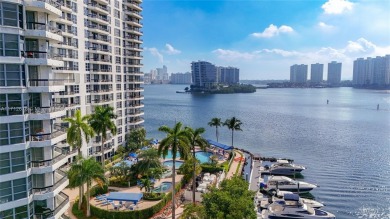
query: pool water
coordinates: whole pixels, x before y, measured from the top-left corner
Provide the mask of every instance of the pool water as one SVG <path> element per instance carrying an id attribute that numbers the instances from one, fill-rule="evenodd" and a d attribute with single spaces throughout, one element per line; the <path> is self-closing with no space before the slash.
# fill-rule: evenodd
<path id="1" fill-rule="evenodd" d="M 172 159 L 173 158 L 172 155 L 173 155 L 171 150 L 169 150 L 166 157 L 164 158 L 167 159 Z M 179 159 L 180 157 L 180 155 L 178 151 L 176 154 L 176 159 Z M 163 155 L 160 156 L 163 157 Z"/>
<path id="2" fill-rule="evenodd" d="M 211 155 L 212 157 L 213 153 L 211 152 L 203 151 L 199 151 L 195 153 L 195 157 L 201 162 L 199 163 L 207 163 L 211 161 L 210 158 Z"/>
<path id="3" fill-rule="evenodd" d="M 172 186 L 172 183 L 170 182 L 162 182 L 161 184 L 153 189 L 153 192 L 166 192 L 170 190 Z"/>
<path id="4" fill-rule="evenodd" d="M 173 161 L 171 160 L 167 161 L 164 161 L 163 164 L 164 166 L 168 166 L 167 167 L 172 169 L 173 163 Z M 176 159 L 175 164 L 175 169 L 179 169 L 179 167 L 185 162 L 179 161 L 177 161 Z"/>

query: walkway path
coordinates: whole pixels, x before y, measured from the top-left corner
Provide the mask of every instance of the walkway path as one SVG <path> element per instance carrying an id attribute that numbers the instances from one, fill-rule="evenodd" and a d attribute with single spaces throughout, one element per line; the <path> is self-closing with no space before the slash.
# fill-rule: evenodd
<path id="1" fill-rule="evenodd" d="M 253 163 L 252 173 L 251 176 L 250 185 L 249 189 L 253 191 L 258 191 L 259 187 L 259 179 L 261 176 L 260 168 L 261 166 L 261 161 L 257 160 L 256 159 Z"/>
<path id="2" fill-rule="evenodd" d="M 243 161 L 237 161 L 241 158 L 241 154 L 239 154 L 243 152 L 238 153 L 238 151 L 235 151 L 235 157 L 234 157 L 230 168 L 228 173 L 227 174 L 226 178 L 228 179 L 232 178 L 235 174 L 238 167 L 239 165 L 241 169 L 242 168 L 244 163 Z M 236 173 L 241 174 L 241 170 L 240 170 Z M 242 163 L 241 164 L 241 165 L 238 164 Z"/>

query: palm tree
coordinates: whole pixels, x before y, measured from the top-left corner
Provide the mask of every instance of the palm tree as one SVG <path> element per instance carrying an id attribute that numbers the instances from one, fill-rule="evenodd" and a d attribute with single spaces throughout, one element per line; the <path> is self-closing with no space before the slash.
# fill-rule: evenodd
<path id="1" fill-rule="evenodd" d="M 115 123 L 111 120 L 116 118 L 116 116 L 113 111 L 113 107 L 109 106 L 105 107 L 97 106 L 95 109 L 95 111 L 91 116 L 89 120 L 90 125 L 99 137 L 100 136 L 101 136 L 102 144 L 101 149 L 102 153 L 102 157 L 101 159 L 103 168 L 105 164 L 104 159 L 105 159 L 104 152 L 104 142 L 106 141 L 107 137 L 107 132 L 109 131 L 114 135 L 116 135 L 117 129 Z"/>
<path id="2" fill-rule="evenodd" d="M 141 192 L 144 187 L 145 191 L 146 192 L 151 192 L 154 187 L 154 182 L 152 182 L 152 181 L 149 177 L 145 177 L 145 178 L 140 179 L 140 183 L 139 185 Z"/>
<path id="3" fill-rule="evenodd" d="M 179 152 L 181 158 L 185 160 L 187 159 L 190 150 L 188 145 L 190 144 L 186 130 L 182 128 L 182 123 L 178 121 L 172 129 L 167 126 L 161 126 L 158 130 L 167 134 L 167 136 L 163 139 L 162 139 L 158 148 L 158 154 L 160 155 L 162 154 L 164 158 L 167 156 L 169 148 L 172 152 L 173 167 L 172 165 L 172 189 L 173 187 L 172 196 L 172 218 L 175 219 L 175 167 L 176 153 Z"/>
<path id="4" fill-rule="evenodd" d="M 93 129 L 89 126 L 88 121 L 89 117 L 88 115 L 84 116 L 81 116 L 81 111 L 77 110 L 73 118 L 69 117 L 64 119 L 65 122 L 69 122 L 70 126 L 67 130 L 67 138 L 66 140 L 69 145 L 73 148 L 77 148 L 78 150 L 78 158 L 79 160 L 82 156 L 81 150 L 83 143 L 83 139 L 88 143 L 92 137 L 93 137 L 94 133 Z M 82 197 L 84 188 L 83 185 L 78 182 L 74 182 L 79 186 L 79 197 Z M 82 199 L 80 199 L 78 208 L 81 209 L 82 201 Z"/>
<path id="5" fill-rule="evenodd" d="M 82 184 L 86 183 L 87 185 L 86 199 L 87 203 L 87 217 L 90 217 L 90 188 L 94 180 L 98 185 L 103 186 L 106 182 L 107 181 L 104 174 L 104 170 L 102 166 L 92 157 L 91 157 L 87 159 L 82 159 L 77 162 L 72 164 L 70 169 L 68 173 L 68 177 L 70 182 L 70 184 L 74 182 L 81 182 Z M 82 199 L 82 197 L 79 198 Z"/>
<path id="6" fill-rule="evenodd" d="M 185 129 L 187 132 L 187 136 L 190 142 L 190 146 L 192 151 L 192 155 L 194 159 L 196 159 L 195 152 L 195 147 L 198 146 L 203 150 L 205 150 L 205 149 L 208 145 L 207 141 L 201 136 L 205 131 L 205 129 L 203 128 L 199 128 L 195 129 L 195 130 L 190 127 L 186 127 Z M 193 162 L 193 190 L 193 203 L 195 206 L 195 199 L 196 181 L 196 172 L 195 174 L 196 166 L 196 162 Z"/>
<path id="7" fill-rule="evenodd" d="M 138 157 L 139 160 L 133 167 L 137 175 L 148 176 L 146 177 L 160 178 L 162 171 L 158 171 L 163 169 L 164 168 L 160 161 L 160 157 L 157 150 L 153 148 L 146 150 L 142 151 L 142 152 Z"/>
<path id="8" fill-rule="evenodd" d="M 242 131 L 241 127 L 242 123 L 240 120 L 235 117 L 230 118 L 232 119 L 227 119 L 223 124 L 223 125 L 228 127 L 228 129 L 232 130 L 232 147 L 233 145 L 233 141 L 234 131 Z"/>
<path id="9" fill-rule="evenodd" d="M 218 127 L 221 127 L 223 125 L 221 121 L 221 118 L 214 117 L 216 118 L 212 118 L 210 122 L 208 124 L 210 127 L 215 126 L 216 128 L 216 135 L 217 141 L 218 143 L 219 134 Z"/>

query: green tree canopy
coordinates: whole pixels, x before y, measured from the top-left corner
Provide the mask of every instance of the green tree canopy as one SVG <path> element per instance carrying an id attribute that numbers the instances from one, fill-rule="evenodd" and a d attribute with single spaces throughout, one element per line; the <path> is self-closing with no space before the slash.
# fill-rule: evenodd
<path id="1" fill-rule="evenodd" d="M 239 218 L 242 219 L 255 219 L 256 215 L 254 203 L 253 201 L 255 193 L 253 191 L 249 191 L 248 188 L 249 184 L 241 178 L 235 175 L 233 178 L 222 181 L 219 189 L 214 187 L 210 188 L 210 192 L 203 195 L 203 205 L 208 219 L 209 218 L 213 218 L 220 219 L 218 218 L 235 219 Z"/>
<path id="2" fill-rule="evenodd" d="M 207 124 L 211 127 L 215 126 L 216 128 L 216 137 L 218 143 L 219 137 L 219 132 L 218 127 L 220 127 L 224 124 L 221 122 L 221 118 L 220 118 L 214 117 L 216 118 L 212 118 L 210 122 Z"/>
<path id="3" fill-rule="evenodd" d="M 223 125 L 228 127 L 232 132 L 232 146 L 234 146 L 233 143 L 234 135 L 234 131 L 242 131 L 241 127 L 242 123 L 240 120 L 235 117 L 230 118 L 232 119 L 227 119 L 223 124 Z"/>

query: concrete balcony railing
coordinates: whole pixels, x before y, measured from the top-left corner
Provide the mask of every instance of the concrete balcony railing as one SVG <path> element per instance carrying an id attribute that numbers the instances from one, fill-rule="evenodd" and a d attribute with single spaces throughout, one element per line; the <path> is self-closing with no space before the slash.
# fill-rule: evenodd
<path id="1" fill-rule="evenodd" d="M 31 161 L 32 167 L 37 167 L 35 168 L 43 167 L 47 167 L 52 166 L 62 160 L 67 157 L 67 155 L 74 153 L 76 150 L 77 152 L 77 148 L 75 148 L 72 150 L 71 151 L 56 147 L 54 147 L 54 150 L 58 155 L 51 159 L 45 160 Z"/>
<path id="2" fill-rule="evenodd" d="M 43 51 L 24 51 L 23 53 L 22 51 L 22 56 L 29 59 L 50 59 L 61 60 L 61 56 L 59 54 Z"/>
<path id="3" fill-rule="evenodd" d="M 58 67 L 53 69 L 53 70 L 58 71 L 77 71 L 79 70 L 78 66 L 75 66 L 71 67 Z"/>
<path id="4" fill-rule="evenodd" d="M 46 107 L 41 107 L 43 106 L 37 107 L 30 107 L 28 110 L 30 114 L 44 114 L 56 112 L 66 110 L 66 105 L 64 104 L 53 104 L 53 105 Z"/>
<path id="5" fill-rule="evenodd" d="M 86 28 L 96 29 L 109 33 L 111 33 L 111 29 L 110 28 L 97 25 L 90 24 L 86 26 L 88 27 Z"/>
<path id="6" fill-rule="evenodd" d="M 90 72 L 112 72 L 112 69 L 90 69 Z"/>
<path id="7" fill-rule="evenodd" d="M 94 90 L 90 90 L 86 92 L 95 93 L 101 93 L 110 92 L 114 90 L 111 88 L 110 89 L 106 89 Z"/>
<path id="8" fill-rule="evenodd" d="M 61 176 L 61 178 L 56 182 L 52 185 L 47 186 L 43 187 L 41 187 L 37 185 L 33 185 L 32 188 L 32 192 L 35 194 L 43 194 L 47 193 L 52 192 L 57 189 L 57 188 L 68 180 L 66 173 L 58 169 L 55 172 Z"/>
<path id="9" fill-rule="evenodd" d="M 107 11 L 105 12 L 110 13 L 111 8 L 108 6 L 103 6 L 99 4 L 93 3 L 88 3 L 88 6 L 92 7 L 96 9 L 96 8 L 101 10 L 103 11 Z"/>
<path id="10" fill-rule="evenodd" d="M 30 134 L 30 141 L 45 141 L 50 140 L 62 135 L 66 134 L 66 128 L 64 127 L 58 126 L 54 126 L 54 128 L 52 132 L 51 133 L 37 132 L 39 133 Z"/>
<path id="11" fill-rule="evenodd" d="M 35 212 L 33 216 L 34 219 L 45 219 L 54 218 L 60 212 L 64 210 L 64 208 L 68 206 L 69 202 L 69 198 L 65 193 L 61 192 L 58 194 L 59 198 L 57 199 L 62 200 L 58 203 L 57 203 L 55 208 L 53 209 L 55 210 L 48 209 L 43 212 L 37 212 L 37 210 L 35 210 Z M 58 217 L 60 216 L 59 214 Z"/>
<path id="12" fill-rule="evenodd" d="M 53 33 L 60 35 L 62 34 L 62 32 L 61 30 L 49 25 L 44 23 L 34 22 L 28 22 L 26 23 L 27 27 L 27 30 L 41 30 Z"/>

